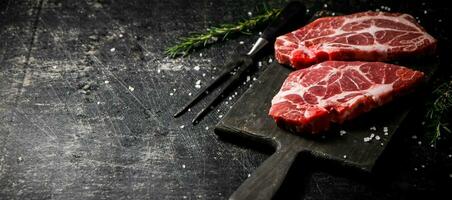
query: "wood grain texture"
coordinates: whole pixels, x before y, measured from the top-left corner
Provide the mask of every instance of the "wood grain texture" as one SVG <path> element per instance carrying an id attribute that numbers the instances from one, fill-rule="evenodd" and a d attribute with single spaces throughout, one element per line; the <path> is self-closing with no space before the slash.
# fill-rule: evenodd
<path id="1" fill-rule="evenodd" d="M 199 79 L 203 85 L 221 72 L 223 61 L 247 51 L 258 35 L 244 36 L 211 46 L 184 58 L 170 59 L 163 54 L 165 48 L 177 42 L 178 37 L 224 22 L 234 22 L 248 17 L 248 13 L 263 2 L 256 0 L 205 0 L 195 1 L 173 0 L 162 1 L 136 0 L 125 1 L 99 0 L 76 1 L 68 0 L 2 0 L 0 4 L 0 199 L 226 199 L 268 156 L 267 152 L 221 140 L 213 132 L 213 127 L 251 84 L 269 67 L 269 57 L 261 59 L 262 65 L 250 77 L 250 81 L 245 83 L 196 126 L 189 125 L 197 110 L 206 105 L 207 99 L 176 120 L 171 116 L 198 90 L 194 85 Z M 443 162 L 447 164 L 452 149 L 436 150 L 425 143 L 417 145 L 423 133 L 416 125 L 412 127 L 399 145 L 403 154 L 396 168 L 390 168 L 395 175 L 385 185 L 391 186 L 385 189 L 341 175 L 322 171 L 314 173 L 299 199 L 393 199 L 419 191 L 429 191 L 446 186 L 442 180 L 450 173 L 441 167 Z M 442 4 L 421 6 L 421 2 L 407 2 L 385 1 L 394 10 L 407 10 L 422 18 L 421 24 L 438 36 L 448 36 L 441 26 L 449 18 L 442 16 L 449 13 Z M 380 8 L 383 3 L 349 1 L 355 10 Z M 423 17 L 423 9 L 429 10 L 429 17 Z M 411 135 L 418 135 L 418 140 L 411 139 Z M 343 0 L 337 4 L 347 7 Z M 278 1 L 269 1 L 278 7 Z M 416 121 L 412 125 L 421 123 Z"/>
<path id="2" fill-rule="evenodd" d="M 397 99 L 393 102 L 365 114 L 342 125 L 338 125 L 334 128 L 321 135 L 300 135 L 289 132 L 277 126 L 272 118 L 268 114 L 273 96 L 278 92 L 285 79 L 292 70 L 279 64 L 275 63 L 268 68 L 260 77 L 258 81 L 245 93 L 218 124 L 215 129 L 218 135 L 231 134 L 248 138 L 254 140 L 263 140 L 274 145 L 275 153 L 265 162 L 257 170 L 231 197 L 231 199 L 271 199 L 284 179 L 288 169 L 298 153 L 310 154 L 318 159 L 330 160 L 341 165 L 366 172 L 372 172 L 376 162 L 398 128 L 414 105 L 410 98 L 416 98 L 417 93 L 403 99 Z M 403 65 L 419 69 L 425 72 L 429 78 L 440 64 L 434 59 L 425 58 L 417 62 L 410 61 Z M 367 143 L 363 138 L 372 138 Z M 347 134 L 341 135 L 341 131 Z M 289 166 L 280 165 L 284 163 Z"/>

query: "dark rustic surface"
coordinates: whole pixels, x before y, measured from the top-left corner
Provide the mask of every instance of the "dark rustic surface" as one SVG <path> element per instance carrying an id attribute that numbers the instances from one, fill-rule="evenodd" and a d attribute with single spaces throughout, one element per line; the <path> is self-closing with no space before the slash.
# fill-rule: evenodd
<path id="1" fill-rule="evenodd" d="M 229 22 L 248 17 L 247 13 L 262 3 L 258 1 L 148 1 L 142 0 L 120 1 L 70 1 L 30 0 L 19 1 L 5 0 L 0 3 L 0 199 L 223 199 L 229 196 L 270 153 L 244 143 L 238 145 L 217 138 L 213 131 L 213 126 L 250 84 L 268 65 L 267 58 L 248 83 L 237 90 L 237 95 L 223 103 L 197 126 L 192 126 L 188 123 L 195 113 L 191 112 L 176 120 L 171 115 L 198 90 L 194 85 L 198 79 L 203 85 L 220 71 L 215 67 L 232 56 L 249 48 L 256 36 L 241 37 L 203 50 L 185 58 L 169 59 L 162 54 L 165 47 L 175 43 L 177 38 L 222 22 Z M 307 167 L 311 174 L 307 176 L 294 165 L 278 196 L 284 200 L 289 194 L 306 199 L 399 199 L 422 194 L 431 195 L 449 187 L 452 161 L 450 141 L 445 140 L 431 148 L 420 127 L 422 118 L 414 113 L 410 122 L 406 124 L 394 146 L 397 150 L 386 162 L 392 163 L 385 181 L 380 184 L 354 177 L 348 173 L 324 168 L 320 161 Z M 328 4 L 344 12 L 379 8 L 383 5 L 419 16 L 423 25 L 435 36 L 447 42 L 448 9 L 439 4 L 416 2 L 400 4 L 394 3 L 369 3 L 364 0 L 350 0 L 354 6 Z M 450 68 L 450 60 L 442 65 Z"/>

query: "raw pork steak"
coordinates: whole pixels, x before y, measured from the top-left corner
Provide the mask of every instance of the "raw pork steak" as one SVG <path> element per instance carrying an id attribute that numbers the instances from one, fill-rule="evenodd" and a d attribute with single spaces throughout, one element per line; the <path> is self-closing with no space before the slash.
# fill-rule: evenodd
<path id="1" fill-rule="evenodd" d="M 315 133 L 327 130 L 331 123 L 341 123 L 373 108 L 384 104 L 388 102 L 395 96 L 408 92 L 423 79 L 424 74 L 401 66 L 378 62 L 364 62 L 356 61 L 352 62 L 342 61 L 328 61 L 303 69 L 292 72 L 284 82 L 280 91 L 273 99 L 269 114 L 277 123 L 277 124 L 294 132 L 302 132 Z"/>
<path id="2" fill-rule="evenodd" d="M 436 40 L 423 29 L 415 20 L 411 15 L 398 13 L 374 12 L 363 12 L 344 16 L 321 18 L 299 29 L 284 35 L 277 38 L 275 44 L 275 56 L 279 63 L 290 65 L 297 69 L 306 67 L 313 64 L 328 60 L 350 60 L 373 61 L 384 61 L 391 60 L 402 57 L 434 53 L 436 46 Z"/>

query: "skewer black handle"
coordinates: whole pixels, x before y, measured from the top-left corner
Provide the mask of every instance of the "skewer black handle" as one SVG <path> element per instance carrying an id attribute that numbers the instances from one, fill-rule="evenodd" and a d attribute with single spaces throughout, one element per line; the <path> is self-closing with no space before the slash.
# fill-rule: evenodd
<path id="1" fill-rule="evenodd" d="M 292 1 L 287 4 L 283 9 L 277 18 L 273 21 L 270 24 L 264 31 L 261 37 L 270 42 L 274 40 L 277 36 L 289 31 L 294 28 L 297 28 L 305 22 L 306 18 L 305 13 L 306 15 L 306 8 L 304 4 L 298 1 Z"/>

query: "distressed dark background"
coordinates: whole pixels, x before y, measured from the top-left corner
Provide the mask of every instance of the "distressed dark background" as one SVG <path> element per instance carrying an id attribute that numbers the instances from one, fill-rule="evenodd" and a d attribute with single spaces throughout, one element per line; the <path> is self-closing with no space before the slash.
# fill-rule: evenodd
<path id="1" fill-rule="evenodd" d="M 223 199 L 228 197 L 271 152 L 248 144 L 219 140 L 213 132 L 214 125 L 251 83 L 246 84 L 239 88 L 235 97 L 226 101 L 196 126 L 188 123 L 194 115 L 193 111 L 176 120 L 171 115 L 198 90 L 194 85 L 199 79 L 203 85 L 220 71 L 218 66 L 231 57 L 250 48 L 257 35 L 239 37 L 197 52 L 185 58 L 169 59 L 163 53 L 165 48 L 176 43 L 178 38 L 223 22 L 234 22 L 247 17 L 262 5 L 261 1 L 212 0 L 196 1 L 173 0 L 163 1 L 132 0 L 126 1 L 101 1 L 1 0 L 0 8 L 0 199 Z M 446 137 L 432 147 L 422 128 L 422 112 L 415 109 L 382 160 L 378 179 L 364 178 L 346 170 L 330 168 L 320 161 L 301 161 L 295 164 L 277 197 L 283 199 L 393 199 L 434 198 L 443 193 L 449 193 L 452 177 L 452 141 Z M 380 9 L 386 5 L 393 11 L 407 12 L 419 18 L 421 24 L 440 41 L 441 68 L 434 80 L 447 80 L 450 73 L 450 9 L 442 3 L 426 1 L 381 1 L 351 0 L 347 1 L 325 1 L 327 8 L 344 13 Z M 268 65 L 268 57 L 262 59 L 264 64 L 251 78 L 257 77 Z M 276 1 L 269 1 L 270 6 L 283 6 Z M 193 109 L 199 110 L 205 102 Z"/>

